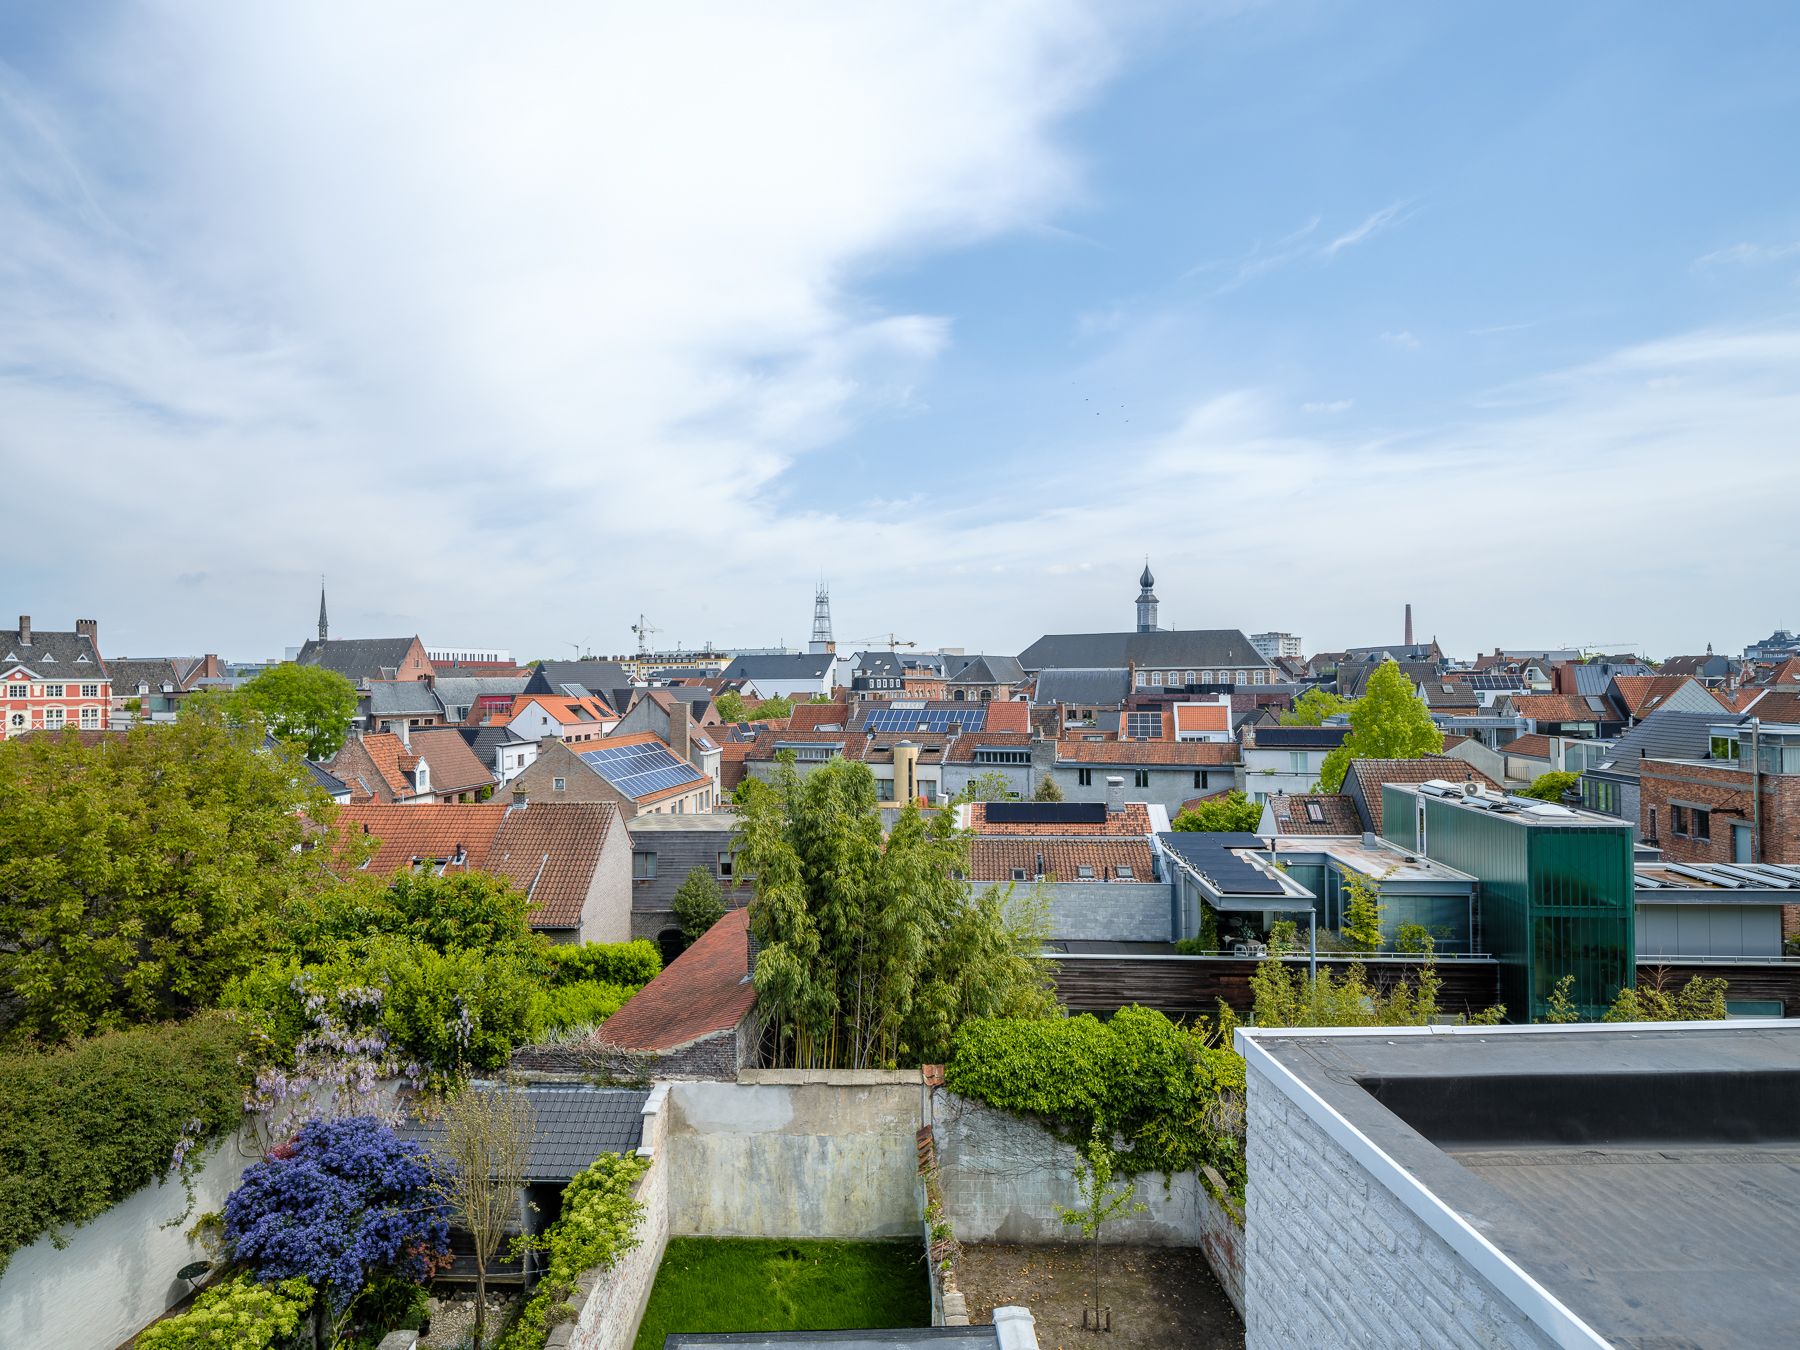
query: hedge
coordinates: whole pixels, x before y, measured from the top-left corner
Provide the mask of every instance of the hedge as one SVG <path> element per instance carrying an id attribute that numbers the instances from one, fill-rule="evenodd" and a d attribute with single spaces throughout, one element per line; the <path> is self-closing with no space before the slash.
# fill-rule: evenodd
<path id="1" fill-rule="evenodd" d="M 184 1139 L 195 1146 L 239 1124 L 247 1078 L 239 1058 L 248 1047 L 248 1033 L 225 1014 L 206 1013 L 189 1020 L 110 1033 L 61 1048 L 0 1054 L 0 1271 L 14 1251 L 49 1233 L 61 1246 L 63 1229 L 89 1220 L 147 1184 L 168 1175 Z"/>
<path id="2" fill-rule="evenodd" d="M 646 984 L 662 970 L 661 953 L 655 943 L 642 939 L 620 943 L 597 943 L 552 946 L 547 953 L 550 966 L 550 985 L 558 985 L 591 981 L 636 987 Z"/>

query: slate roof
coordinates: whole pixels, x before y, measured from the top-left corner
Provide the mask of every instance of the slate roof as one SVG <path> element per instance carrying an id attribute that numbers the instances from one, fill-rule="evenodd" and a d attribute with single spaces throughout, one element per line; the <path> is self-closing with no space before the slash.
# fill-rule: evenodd
<path id="1" fill-rule="evenodd" d="M 368 691 L 370 714 L 377 716 L 439 716 L 443 711 L 441 703 L 431 687 L 420 681 L 379 680 L 371 683 Z"/>
<path id="2" fill-rule="evenodd" d="M 1351 662 L 1377 661 L 1391 657 L 1400 663 L 1419 662 L 1435 663 L 1440 653 L 1435 642 L 1409 644 L 1399 643 L 1348 648 L 1343 656 Z"/>
<path id="3" fill-rule="evenodd" d="M 489 695 L 516 695 L 523 692 L 527 680 L 522 676 L 495 676 L 491 677 L 440 677 L 434 680 L 433 689 L 449 720 L 461 722 L 468 716 L 481 697 Z"/>
<path id="4" fill-rule="evenodd" d="M 731 1031 L 750 1013 L 757 995 L 749 974 L 748 909 L 731 910 L 600 1026 L 593 1039 L 612 1048 L 652 1052 L 673 1050 L 712 1035 Z"/>
<path id="5" fill-rule="evenodd" d="M 858 675 L 899 679 L 903 677 L 904 667 L 898 655 L 891 651 L 864 651 L 858 653 L 853 668 L 853 673 Z"/>
<path id="6" fill-rule="evenodd" d="M 1027 880 L 1036 878 L 1040 869 L 1046 881 L 1064 883 L 1119 880 L 1118 869 L 1122 866 L 1132 870 L 1125 882 L 1152 882 L 1156 880 L 1147 839 L 1132 840 L 1112 839 L 1079 840 L 984 837 L 970 842 L 968 880 L 980 883 L 1011 881 L 1015 870 L 1023 871 Z M 1079 875 L 1083 866 L 1091 870 L 1089 877 Z"/>
<path id="7" fill-rule="evenodd" d="M 110 679 L 93 643 L 84 635 L 73 632 L 54 632 L 41 629 L 33 624 L 31 644 L 20 643 L 18 629 L 0 629 L 0 662 L 7 665 L 22 664 L 46 678 L 62 677 L 98 681 Z"/>
<path id="8" fill-rule="evenodd" d="M 1696 760 L 1706 758 L 1710 754 L 1711 728 L 1718 725 L 1741 724 L 1746 716 L 1722 711 L 1716 714 L 1693 713 L 1664 709 L 1652 713 L 1636 726 L 1624 732 L 1613 745 L 1599 768 L 1602 773 L 1636 778 L 1640 759 L 1647 758 Z"/>
<path id="9" fill-rule="evenodd" d="M 1383 802 L 1381 785 L 1385 783 L 1421 783 L 1436 780 L 1459 784 L 1472 781 L 1501 794 L 1502 786 L 1464 760 L 1449 756 L 1438 755 L 1411 759 L 1357 759 L 1351 761 L 1349 776 L 1355 778 L 1356 794 L 1367 814 L 1370 829 L 1379 835 L 1383 821 Z"/>
<path id="10" fill-rule="evenodd" d="M 1345 698 L 1356 698 L 1362 695 L 1371 676 L 1385 662 L 1378 660 L 1363 662 L 1346 662 L 1339 665 L 1336 677 L 1337 691 Z M 1401 674 L 1413 686 L 1438 680 L 1438 663 L 1401 661 L 1397 663 Z"/>
<path id="11" fill-rule="evenodd" d="M 1039 673 L 1033 700 L 1034 705 L 1064 704 L 1083 707 L 1122 705 L 1130 692 L 1130 670 L 1124 666 L 1091 668 L 1063 668 L 1045 669 Z"/>
<path id="12" fill-rule="evenodd" d="M 594 694 L 604 696 L 604 691 L 631 684 L 630 675 L 623 666 L 615 662 L 594 660 L 576 660 L 572 661 L 540 661 L 533 668 L 533 675 L 541 673 L 553 691 L 564 692 L 564 687 L 571 684 L 577 685 Z"/>
<path id="13" fill-rule="evenodd" d="M 947 678 L 947 683 L 963 684 L 1017 685 L 1024 681 L 1026 672 L 1015 657 L 983 654 L 967 658 L 961 666 Z"/>
<path id="14" fill-rule="evenodd" d="M 1278 794 L 1267 799 L 1277 832 L 1286 835 L 1360 835 L 1362 830 L 1361 818 L 1353 798 L 1346 794 L 1311 793 L 1307 794 Z"/>
<path id="15" fill-rule="evenodd" d="M 968 826 L 978 837 L 1006 837 L 1069 838 L 1082 837 L 1126 839 L 1149 836 L 1151 824 L 1147 806 L 1144 802 L 1125 802 L 1121 812 L 1109 813 L 1105 821 L 1092 823 L 1073 821 L 988 821 L 985 802 L 969 803 Z M 1065 805 L 1093 810 L 1095 803 L 1033 803 L 1046 809 L 1041 814 L 1054 816 L 1058 805 Z"/>
<path id="16" fill-rule="evenodd" d="M 1611 683 L 1615 678 L 1649 677 L 1656 673 L 1646 664 L 1634 661 L 1626 662 L 1601 661 L 1570 663 L 1568 669 L 1572 672 L 1575 683 L 1575 693 L 1581 696 L 1606 694 Z"/>
<path id="17" fill-rule="evenodd" d="M 1720 662 L 1728 663 L 1724 657 L 1717 655 L 1681 655 L 1668 658 L 1662 662 L 1659 668 L 1661 673 L 1700 676 L 1718 672 Z"/>
<path id="18" fill-rule="evenodd" d="M 1134 663 L 1140 668 L 1193 668 L 1271 669 L 1268 660 L 1255 650 L 1248 637 L 1239 630 L 1182 630 L 1145 633 L 1125 632 L 1044 635 L 1019 654 L 1018 663 L 1027 671 L 1121 667 Z"/>
<path id="19" fill-rule="evenodd" d="M 179 692 L 182 687 L 181 677 L 173 662 L 166 658 L 122 658 L 105 662 L 106 671 L 113 683 L 113 695 L 126 696 L 137 694 L 141 686 L 148 686 L 150 693 L 171 692 Z"/>
<path id="20" fill-rule="evenodd" d="M 829 653 L 793 653 L 783 654 L 736 657 L 724 672 L 724 677 L 730 679 L 821 680 L 834 663 L 835 657 Z"/>
<path id="21" fill-rule="evenodd" d="M 528 1183 L 566 1183 L 604 1154 L 634 1152 L 642 1142 L 642 1111 L 649 1094 L 648 1090 L 595 1087 L 583 1084 L 538 1084 L 512 1088 L 490 1083 L 472 1083 L 472 1091 L 510 1091 L 522 1094 L 529 1104 L 533 1131 L 523 1176 Z M 442 1140 L 446 1129 L 441 1119 L 410 1117 L 395 1127 L 400 1136 L 434 1146 Z"/>
<path id="22" fill-rule="evenodd" d="M 493 785 L 493 774 L 475 753 L 459 730 L 454 727 L 435 730 L 415 730 L 410 733 L 412 748 L 429 765 L 429 782 L 433 793 L 460 792 Z"/>
<path id="23" fill-rule="evenodd" d="M 461 726 L 453 728 L 464 740 L 478 760 L 491 770 L 497 766 L 499 748 L 508 745 L 524 745 L 532 742 L 513 733 L 509 727 L 502 725 L 483 725 L 479 726 Z"/>
<path id="24" fill-rule="evenodd" d="M 1235 742 L 1184 742 L 1162 741 L 1123 742 L 1059 740 L 1056 747 L 1056 762 L 1099 765 L 1182 767 L 1228 765 L 1238 763 L 1240 749 Z"/>
<path id="25" fill-rule="evenodd" d="M 343 675 L 358 683 L 389 678 L 404 662 L 416 641 L 416 637 L 333 639 L 322 642 L 310 638 L 302 647 L 296 659 L 298 664 L 323 667 Z"/>

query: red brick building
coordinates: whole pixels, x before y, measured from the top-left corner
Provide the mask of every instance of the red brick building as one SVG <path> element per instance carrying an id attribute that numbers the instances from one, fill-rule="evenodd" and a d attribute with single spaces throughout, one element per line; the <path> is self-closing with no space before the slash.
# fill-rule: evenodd
<path id="1" fill-rule="evenodd" d="M 97 622 L 89 619 L 77 620 L 73 632 L 50 632 L 34 629 L 30 616 L 20 616 L 18 628 L 0 631 L 0 740 L 35 731 L 55 731 L 69 726 L 91 731 L 108 730 L 111 684 L 97 647 Z"/>

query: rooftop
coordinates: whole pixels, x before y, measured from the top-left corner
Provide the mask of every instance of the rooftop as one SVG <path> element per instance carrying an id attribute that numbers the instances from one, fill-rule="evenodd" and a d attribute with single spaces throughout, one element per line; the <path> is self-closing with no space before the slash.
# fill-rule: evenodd
<path id="1" fill-rule="evenodd" d="M 477 1091 L 514 1091 L 523 1094 L 530 1108 L 533 1133 L 523 1173 L 526 1182 L 567 1183 L 604 1153 L 623 1153 L 636 1150 L 642 1141 L 642 1111 L 649 1094 L 647 1090 L 600 1088 L 576 1084 L 537 1084 L 509 1089 L 492 1083 L 472 1084 Z M 403 1137 L 421 1140 L 429 1145 L 443 1137 L 445 1127 L 441 1119 L 405 1120 L 396 1130 Z"/>
<path id="2" fill-rule="evenodd" d="M 1688 1347 L 1789 1344 L 1800 1315 L 1800 1288 L 1786 1277 L 1800 1258 L 1800 1024 L 1750 1021 L 1727 1024 L 1409 1028 L 1331 1032 L 1240 1029 L 1237 1039 L 1254 1072 L 1305 1114 L 1557 1344 Z"/>
<path id="3" fill-rule="evenodd" d="M 731 910 L 600 1026 L 594 1038 L 603 1045 L 635 1051 L 669 1051 L 737 1026 L 753 1007 L 757 993 L 749 977 L 748 909 Z"/>

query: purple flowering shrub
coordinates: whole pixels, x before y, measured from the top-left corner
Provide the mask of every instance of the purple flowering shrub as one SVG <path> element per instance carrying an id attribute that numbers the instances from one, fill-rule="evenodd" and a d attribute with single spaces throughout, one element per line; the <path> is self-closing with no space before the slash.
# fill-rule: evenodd
<path id="1" fill-rule="evenodd" d="M 292 1140 L 272 1150 L 268 1160 L 251 1166 L 224 1204 L 224 1232 L 230 1251 L 264 1283 L 302 1277 L 320 1289 L 331 1312 L 340 1316 L 364 1285 L 374 1276 L 395 1274 L 423 1281 L 447 1262 L 448 1212 L 435 1186 L 437 1162 L 421 1144 L 400 1139 L 389 1126 L 372 1116 L 309 1121 Z"/>

